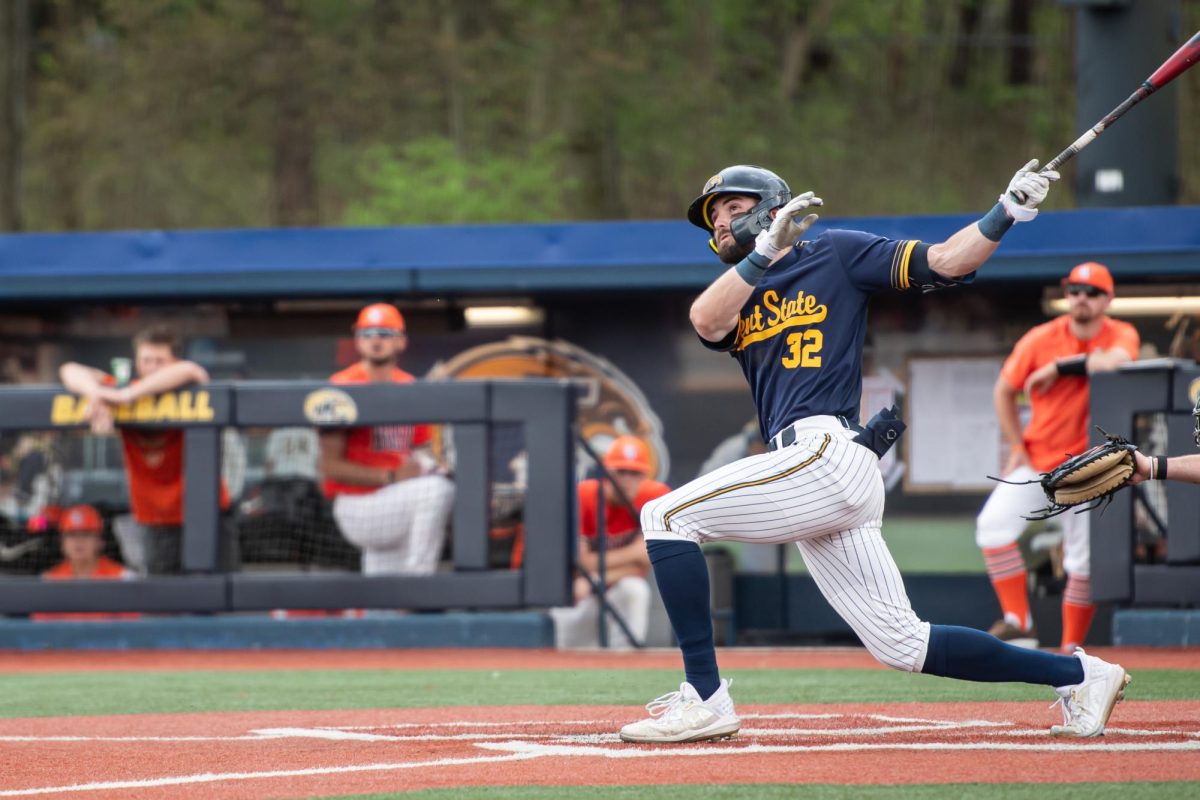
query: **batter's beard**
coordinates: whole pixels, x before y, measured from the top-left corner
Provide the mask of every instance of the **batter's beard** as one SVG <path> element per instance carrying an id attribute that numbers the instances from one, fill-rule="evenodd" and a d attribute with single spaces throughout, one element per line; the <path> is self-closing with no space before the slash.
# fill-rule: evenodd
<path id="1" fill-rule="evenodd" d="M 735 265 L 747 257 L 754 250 L 754 243 L 740 244 L 731 237 L 729 240 L 718 245 L 718 256 L 721 262 L 728 265 Z"/>
<path id="2" fill-rule="evenodd" d="M 395 356 L 378 357 L 366 356 L 366 360 L 374 367 L 382 367 L 391 365 L 395 363 Z"/>

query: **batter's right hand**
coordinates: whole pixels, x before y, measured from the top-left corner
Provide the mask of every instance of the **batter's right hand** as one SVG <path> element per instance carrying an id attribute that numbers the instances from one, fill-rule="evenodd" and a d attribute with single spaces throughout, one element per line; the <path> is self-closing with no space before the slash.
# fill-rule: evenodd
<path id="1" fill-rule="evenodd" d="M 793 246 L 810 226 L 818 220 L 819 216 L 814 213 L 797 220 L 802 212 L 812 206 L 823 206 L 823 200 L 815 196 L 811 190 L 794 198 L 779 209 L 770 227 L 759 233 L 756 238 L 755 251 L 772 262 L 778 258 L 784 250 Z"/>
<path id="2" fill-rule="evenodd" d="M 1044 201 L 1048 193 L 1050 182 L 1058 180 L 1060 175 L 1056 170 L 1037 172 L 1038 159 L 1032 159 L 1026 165 L 1016 172 L 1000 200 L 1009 216 L 1016 222 L 1031 222 L 1038 214 L 1037 206 Z"/>

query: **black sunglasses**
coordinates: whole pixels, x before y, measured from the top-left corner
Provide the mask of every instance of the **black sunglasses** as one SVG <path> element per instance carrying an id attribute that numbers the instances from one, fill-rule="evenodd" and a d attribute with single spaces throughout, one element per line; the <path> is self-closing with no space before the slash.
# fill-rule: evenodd
<path id="1" fill-rule="evenodd" d="M 1085 295 L 1090 298 L 1095 298 L 1106 294 L 1104 291 L 1094 286 L 1082 284 L 1074 284 L 1066 286 L 1066 293 L 1072 296 Z"/>

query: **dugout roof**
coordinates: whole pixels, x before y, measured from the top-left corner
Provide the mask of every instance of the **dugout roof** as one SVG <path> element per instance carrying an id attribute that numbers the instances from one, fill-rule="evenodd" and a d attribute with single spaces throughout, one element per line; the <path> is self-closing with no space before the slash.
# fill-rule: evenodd
<path id="1" fill-rule="evenodd" d="M 0 235 L 0 301 L 141 300 L 337 297 L 376 295 L 466 295 L 603 290 L 701 290 L 720 270 L 702 232 L 684 221 L 643 221 L 505 225 L 478 225 L 359 228 L 137 231 Z M 1036 223 L 1015 226 L 978 280 L 1054 282 L 1078 261 L 1097 260 L 1109 265 L 1119 283 L 1200 280 L 1200 205 L 1042 212 Z M 812 232 L 829 227 L 855 228 L 893 237 L 939 241 L 976 218 L 972 215 L 821 219 Z"/>

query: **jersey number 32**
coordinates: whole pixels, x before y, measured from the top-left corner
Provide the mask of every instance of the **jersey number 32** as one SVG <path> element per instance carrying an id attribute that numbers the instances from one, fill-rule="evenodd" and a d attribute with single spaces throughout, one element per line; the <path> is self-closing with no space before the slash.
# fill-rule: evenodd
<path id="1" fill-rule="evenodd" d="M 790 350 L 789 354 L 784 356 L 781 361 L 784 368 L 793 369 L 800 367 L 821 367 L 821 358 L 819 354 L 823 345 L 823 335 L 819 329 L 810 329 L 800 333 L 792 333 L 787 338 L 786 343 Z"/>

